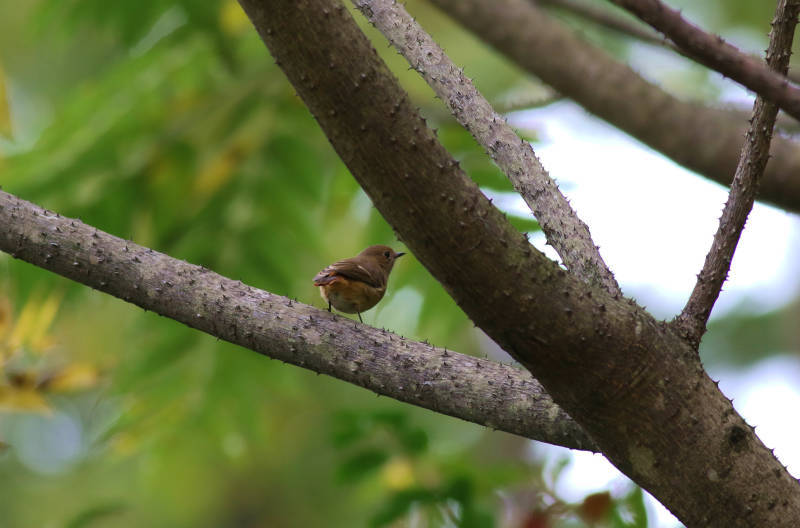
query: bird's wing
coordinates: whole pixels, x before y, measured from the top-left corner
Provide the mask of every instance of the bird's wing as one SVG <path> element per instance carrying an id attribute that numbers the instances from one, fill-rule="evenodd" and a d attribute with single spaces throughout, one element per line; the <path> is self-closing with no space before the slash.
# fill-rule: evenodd
<path id="1" fill-rule="evenodd" d="M 343 276 L 350 279 L 360 281 L 374 287 L 379 288 L 384 286 L 379 273 L 350 259 L 344 259 L 330 265 L 318 273 L 314 279 L 314 285 L 321 285 L 333 281 L 337 275 Z"/>

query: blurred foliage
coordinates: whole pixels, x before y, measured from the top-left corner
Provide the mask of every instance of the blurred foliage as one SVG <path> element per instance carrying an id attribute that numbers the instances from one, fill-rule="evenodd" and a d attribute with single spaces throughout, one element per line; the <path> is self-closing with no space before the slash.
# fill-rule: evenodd
<path id="1" fill-rule="evenodd" d="M 375 243 L 397 244 L 390 227 L 376 213 L 264 49 L 235 1 L 124 3 L 42 0 L 21 6 L 1 5 L 0 27 L 2 105 L 0 149 L 3 188 L 65 215 L 79 217 L 91 225 L 271 291 L 323 306 L 310 279 L 323 265 Z M 351 500 L 341 487 L 360 473 L 387 463 L 384 451 L 364 451 L 340 456 L 325 432 L 327 417 L 343 405 L 398 420 L 394 431 L 407 455 L 426 449 L 429 434 L 462 437 L 473 427 L 450 419 L 426 418 L 425 428 L 398 425 L 427 413 L 366 395 L 362 390 L 273 363 L 4 256 L 0 256 L 0 442 L 0 474 L 13 492 L 1 494 L 2 526 L 94 526 L 282 526 L 359 525 L 367 522 L 369 508 L 389 487 Z M 479 354 L 471 324 L 440 286 L 413 258 L 397 266 L 387 300 L 365 317 L 368 322 Z M 411 73 L 401 73 L 457 154 L 499 190 L 512 188 L 486 160 L 472 139 L 442 114 L 425 85 Z M 507 64 L 487 75 L 484 89 L 496 94 L 524 80 Z M 489 51 L 474 40 L 458 49 L 490 72 Z M 379 45 L 396 68 L 403 60 Z M 519 219 L 521 229 L 537 229 L 533 220 Z M 47 501 L 51 509 L 30 508 L 31 501 Z"/>
<path id="2" fill-rule="evenodd" d="M 582 37 L 616 55 L 634 59 L 634 68 L 649 79 L 653 79 L 669 91 L 681 97 L 711 103 L 718 102 L 722 91 L 718 74 L 696 63 L 682 59 L 660 44 L 647 43 L 644 47 L 639 41 L 595 21 L 589 21 L 586 17 L 556 3 L 543 2 L 543 6 L 548 12 L 580 33 Z M 688 0 L 671 0 L 666 3 L 671 7 L 679 10 L 687 20 L 709 32 L 723 36 L 727 41 L 744 51 L 762 57 L 767 46 L 770 23 L 774 15 L 775 2 L 761 2 L 749 0 L 710 0 L 703 2 Z M 604 11 L 610 16 L 636 29 L 645 30 L 658 38 L 660 34 L 622 8 L 617 7 L 610 2 L 593 2 L 589 0 L 578 0 L 577 5 L 585 4 L 588 9 Z M 793 47 L 795 54 L 800 47 L 800 43 L 795 40 Z"/>
<path id="3" fill-rule="evenodd" d="M 0 64 L 0 135 L 6 136 L 10 136 L 12 132 L 11 115 L 9 105 L 5 74 L 2 68 L 2 64 Z"/>
<path id="4" fill-rule="evenodd" d="M 703 340 L 700 351 L 704 362 L 716 365 L 722 364 L 738 366 L 750 365 L 773 355 L 791 353 L 800 349 L 800 334 L 797 327 L 798 314 L 800 303 L 796 302 L 787 306 L 764 313 L 753 313 L 745 303 L 726 317 L 710 321 L 708 335 Z"/>
<path id="5" fill-rule="evenodd" d="M 560 499 L 547 482 L 557 482 L 565 464 L 558 465 L 548 477 L 538 463 L 524 454 L 525 440 L 502 434 L 494 438 L 484 438 L 476 445 L 460 446 L 445 453 L 431 450 L 426 430 L 412 424 L 406 413 L 394 411 L 365 412 L 359 411 L 337 413 L 332 420 L 332 444 L 347 454 L 340 463 L 338 475 L 342 481 L 351 486 L 359 484 L 370 489 L 383 488 L 389 491 L 370 519 L 369 526 L 457 526 L 471 528 L 490 528 L 498 526 L 607 526 L 617 528 L 647 528 L 647 518 L 641 490 L 634 486 L 620 496 L 614 496 L 609 492 L 590 494 L 577 504 L 570 504 Z"/>
<path id="6" fill-rule="evenodd" d="M 645 527 L 647 520 L 639 488 L 593 494 L 576 504 L 566 503 L 552 490 L 558 475 L 547 476 L 525 441 L 371 395 L 356 387 L 273 362 L 0 254 L 0 478 L 6 484 L 0 498 L 0 528 L 36 526 L 248 526 L 304 526 Z M 233 1 L 157 0 L 116 3 L 93 0 L 37 0 L 23 3 L 0 2 L 0 184 L 5 190 L 114 234 L 278 294 L 323 307 L 310 279 L 322 266 L 376 243 L 400 244 L 346 170 Z M 472 323 L 414 258 L 398 262 L 386 298 L 364 321 L 466 353 L 485 354 Z M 409 7 L 492 101 L 510 101 L 543 88 L 423 2 L 409 2 Z M 489 193 L 508 193 L 512 187 L 465 131 L 457 127 L 426 85 L 361 17 L 356 18 L 462 166 Z M 539 230 L 534 219 L 509 214 L 509 219 L 524 233 Z M 627 44 L 592 29 L 594 37 L 622 54 Z M 538 132 L 521 131 L 535 142 Z"/>

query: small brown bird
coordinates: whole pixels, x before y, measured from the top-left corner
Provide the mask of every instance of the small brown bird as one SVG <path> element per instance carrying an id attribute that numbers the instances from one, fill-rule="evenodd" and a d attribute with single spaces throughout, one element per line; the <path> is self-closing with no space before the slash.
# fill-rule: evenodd
<path id="1" fill-rule="evenodd" d="M 373 307 L 381 300 L 385 293 L 389 276 L 395 260 L 406 253 L 397 253 L 390 247 L 383 245 L 374 245 L 365 249 L 356 256 L 338 261 L 326 267 L 315 276 L 313 280 L 314 285 L 320 287 L 320 293 L 323 299 L 328 302 L 328 310 L 331 311 L 331 306 L 344 313 L 357 313 L 362 324 L 361 313 Z"/>

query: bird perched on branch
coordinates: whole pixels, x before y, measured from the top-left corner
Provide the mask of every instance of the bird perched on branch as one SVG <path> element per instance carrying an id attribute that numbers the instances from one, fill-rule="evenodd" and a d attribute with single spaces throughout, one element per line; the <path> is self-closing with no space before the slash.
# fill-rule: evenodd
<path id="1" fill-rule="evenodd" d="M 356 313 L 363 324 L 361 313 L 375 306 L 385 294 L 389 275 L 396 259 L 405 254 L 396 252 L 390 247 L 383 245 L 374 245 L 365 249 L 356 256 L 338 261 L 326 267 L 315 276 L 313 280 L 314 285 L 320 287 L 320 293 L 322 297 L 328 304 L 328 311 L 333 307 L 344 313 Z"/>

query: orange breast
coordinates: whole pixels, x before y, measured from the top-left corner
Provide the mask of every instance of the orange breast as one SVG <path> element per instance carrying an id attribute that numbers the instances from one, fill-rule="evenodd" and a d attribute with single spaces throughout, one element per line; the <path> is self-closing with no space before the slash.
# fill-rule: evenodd
<path id="1" fill-rule="evenodd" d="M 385 292 L 385 288 L 375 288 L 363 282 L 349 279 L 340 275 L 336 275 L 324 284 L 318 284 L 322 298 L 328 302 L 339 311 L 346 313 L 360 313 L 370 309 L 381 300 Z"/>

